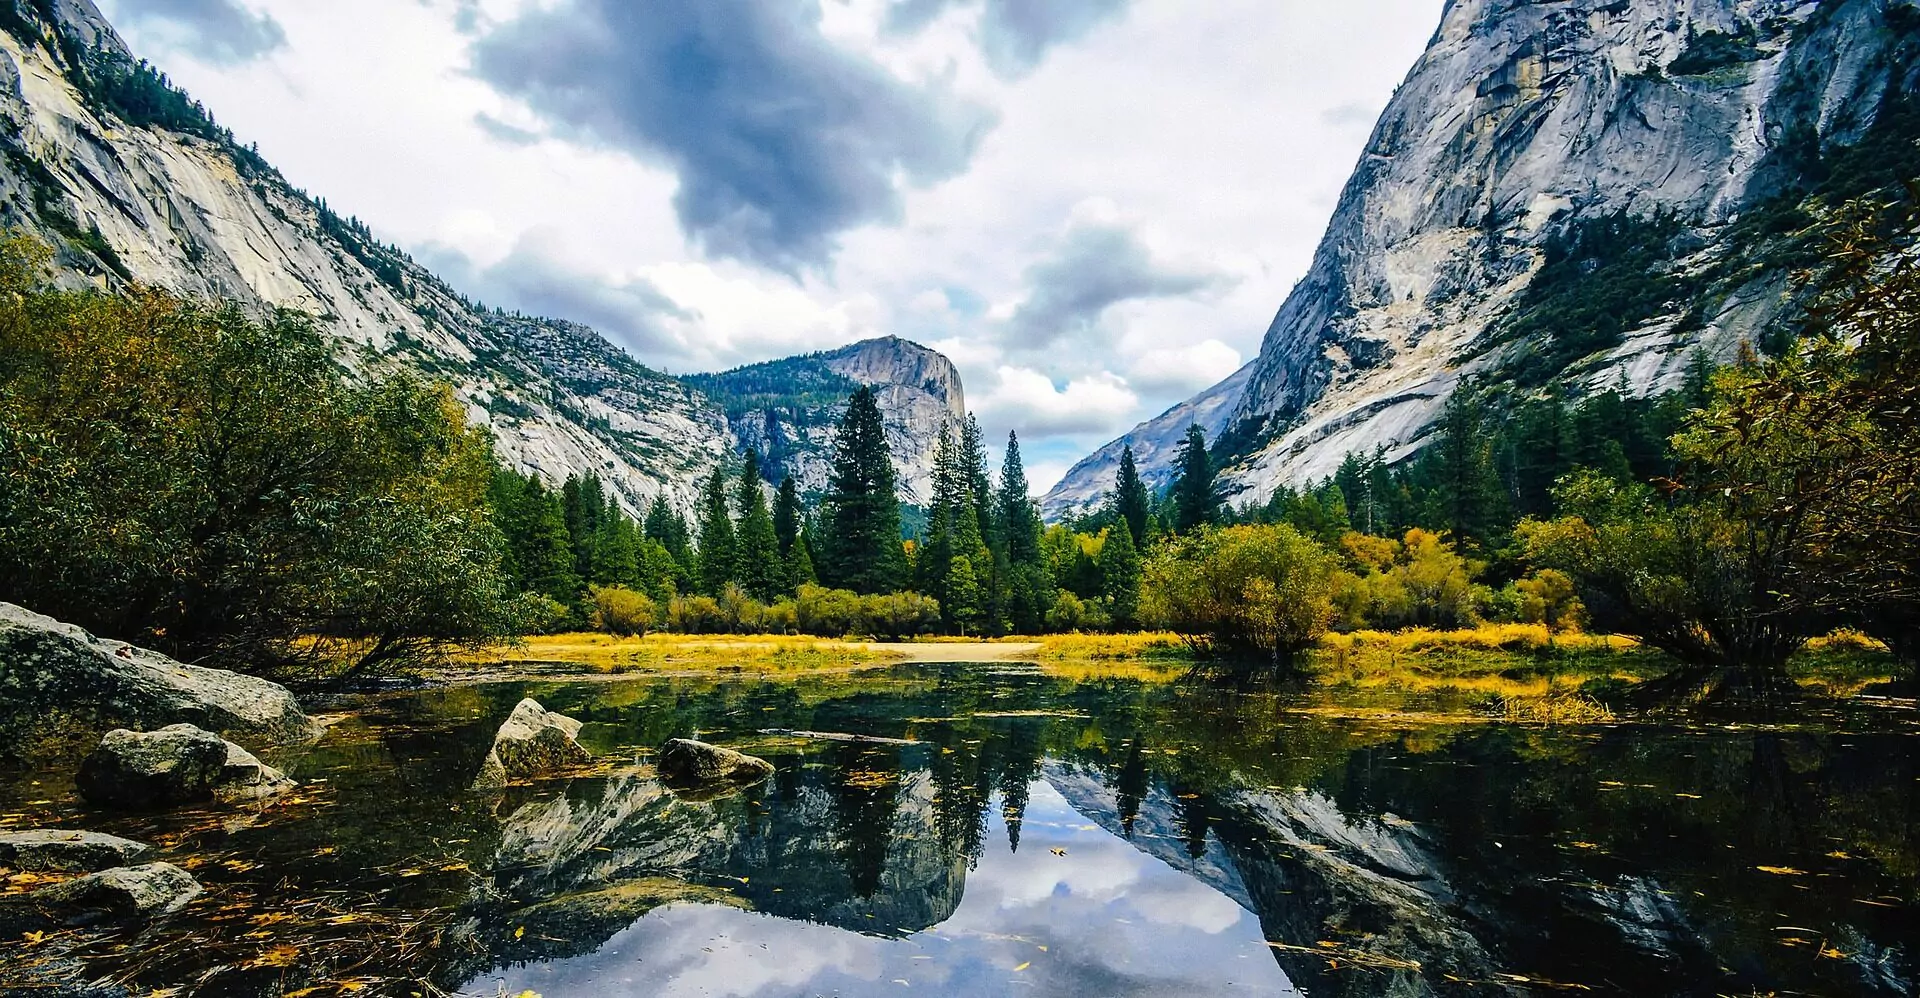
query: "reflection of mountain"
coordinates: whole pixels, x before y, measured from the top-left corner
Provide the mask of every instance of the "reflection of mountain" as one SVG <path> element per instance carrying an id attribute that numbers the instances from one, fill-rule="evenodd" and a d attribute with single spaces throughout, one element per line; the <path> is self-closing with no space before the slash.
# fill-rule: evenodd
<path id="1" fill-rule="evenodd" d="M 1446 977 L 1485 981 L 1494 978 L 1491 961 L 1455 911 L 1454 898 L 1417 828 L 1394 818 L 1354 823 L 1330 799 L 1315 793 L 1242 792 L 1198 806 L 1214 813 L 1204 826 L 1192 816 L 1194 804 L 1162 786 L 1152 787 L 1133 805 L 1097 770 L 1049 761 L 1044 778 L 1082 814 L 1113 833 L 1127 836 L 1135 846 L 1217 889 L 1256 914 L 1269 941 L 1311 950 L 1334 938 L 1344 945 L 1323 955 L 1275 951 L 1285 974 L 1309 994 L 1418 995 L 1444 990 Z"/>
<path id="2" fill-rule="evenodd" d="M 493 880 L 476 906 L 481 936 L 494 964 L 590 951 L 657 905 L 688 899 L 740 904 L 763 912 L 869 934 L 905 936 L 948 919 L 961 902 L 968 856 L 944 846 L 936 830 L 935 789 L 927 768 L 904 767 L 894 752 L 838 746 L 818 765 L 801 758 L 784 759 L 773 783 L 711 802 L 685 799 L 644 770 L 600 779 L 574 781 L 560 794 L 526 803 L 504 817 Z M 530 925 L 564 926 L 564 932 L 513 933 Z"/>

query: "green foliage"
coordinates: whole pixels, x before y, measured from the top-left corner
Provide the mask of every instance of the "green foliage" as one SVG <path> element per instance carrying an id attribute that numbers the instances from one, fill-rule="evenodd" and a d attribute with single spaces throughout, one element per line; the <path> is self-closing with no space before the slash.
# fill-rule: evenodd
<path id="1" fill-rule="evenodd" d="M 824 582 L 863 593 L 893 592 L 905 581 L 905 557 L 901 542 L 899 505 L 896 474 L 891 461 L 883 420 L 871 388 L 863 387 L 854 393 L 836 434 L 834 468 L 823 511 L 824 529 L 816 566 Z"/>
<path id="2" fill-rule="evenodd" d="M 590 591 L 594 609 L 592 621 L 595 628 L 616 635 L 626 637 L 642 636 L 658 624 L 660 616 L 659 605 L 650 596 L 622 587 L 593 586 Z"/>
<path id="3" fill-rule="evenodd" d="M 257 318 L 232 305 L 205 305 L 143 289 L 127 295 L 57 291 L 36 282 L 46 249 L 14 238 L 0 245 L 0 519 L 0 588 L 6 598 L 103 633 L 149 644 L 181 657 L 251 670 L 294 667 L 361 672 L 399 668 L 453 644 L 517 633 L 524 605 L 512 599 L 487 501 L 494 466 L 488 437 L 465 424 L 464 411 L 448 390 L 402 374 L 356 383 L 345 378 L 306 319 L 288 312 Z"/>
<path id="4" fill-rule="evenodd" d="M 724 468 L 717 466 L 703 487 L 700 502 L 698 560 L 698 580 L 700 593 L 717 598 L 735 578 L 738 565 L 735 532 L 730 506 L 727 474 Z"/>
<path id="5" fill-rule="evenodd" d="M 756 599 L 771 600 L 787 592 L 786 575 L 777 528 L 768 508 L 757 454 L 749 449 L 739 480 L 735 502 L 739 512 L 735 578 Z"/>
<path id="6" fill-rule="evenodd" d="M 1138 471 L 1135 457 L 1130 445 L 1124 445 L 1116 479 L 1115 488 L 1108 499 L 1113 515 L 1126 523 L 1131 537 L 1137 541 L 1144 541 L 1148 535 L 1148 525 L 1152 510 L 1152 498 Z"/>
<path id="7" fill-rule="evenodd" d="M 1667 73 L 1677 76 L 1705 75 L 1724 68 L 1757 61 L 1761 56 L 1751 30 L 1730 33 L 1711 31 L 1696 33 L 1689 27 L 1686 49 L 1665 68 Z"/>
<path id="8" fill-rule="evenodd" d="M 1512 312 L 1491 330 L 1498 341 L 1522 344 L 1505 366 L 1519 384 L 1533 386 L 1544 384 L 1574 362 L 1621 344 L 1626 333 L 1657 315 L 1668 303 L 1685 298 L 1683 280 L 1671 272 L 1672 242 L 1682 229 L 1679 219 L 1669 214 L 1645 218 L 1622 212 L 1611 216 L 1581 220 L 1550 239 L 1545 249 L 1545 261 Z"/>
<path id="9" fill-rule="evenodd" d="M 1331 552 L 1287 525 L 1267 526 L 1203 527 L 1162 544 L 1147 560 L 1143 575 L 1142 616 L 1154 625 L 1180 634 L 1195 646 L 1229 659 L 1266 658 L 1277 664 L 1291 663 L 1294 655 L 1316 642 L 1334 622 L 1338 564 Z"/>
<path id="10" fill-rule="evenodd" d="M 1102 545 L 1097 564 L 1101 575 L 1103 593 L 1113 626 L 1122 629 L 1131 629 L 1138 625 L 1142 566 L 1141 559 L 1126 520 L 1117 519 Z"/>
<path id="11" fill-rule="evenodd" d="M 1216 468 L 1209 454 L 1204 429 L 1196 424 L 1189 427 L 1177 458 L 1175 477 L 1168 495 L 1172 506 L 1172 526 L 1175 531 L 1184 533 L 1219 521 L 1222 500 L 1216 481 Z"/>

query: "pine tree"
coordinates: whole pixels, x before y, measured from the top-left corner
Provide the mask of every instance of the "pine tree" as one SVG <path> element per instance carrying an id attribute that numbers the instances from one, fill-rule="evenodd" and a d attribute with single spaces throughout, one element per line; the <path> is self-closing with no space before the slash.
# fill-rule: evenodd
<path id="1" fill-rule="evenodd" d="M 960 633 L 965 634 L 979 623 L 983 614 L 983 592 L 971 559 L 964 556 L 956 556 L 950 559 L 946 576 L 946 600 L 942 604 L 943 613 L 953 621 Z"/>
<path id="2" fill-rule="evenodd" d="M 1053 601 L 1041 546 L 1042 521 L 1031 495 L 1017 435 L 1010 432 L 1002 469 L 997 504 L 1009 572 L 1007 613 L 1010 626 L 1019 633 L 1034 634 L 1043 629 L 1045 613 Z"/>
<path id="3" fill-rule="evenodd" d="M 1438 440 L 1421 459 L 1418 477 L 1431 489 L 1426 517 L 1431 525 L 1460 537 L 1487 540 L 1503 525 L 1505 514 L 1504 490 L 1496 472 L 1490 434 L 1481 413 L 1483 397 L 1469 386 L 1462 386 L 1449 398 L 1439 422 Z"/>
<path id="4" fill-rule="evenodd" d="M 1113 513 L 1127 523 L 1131 536 L 1137 540 L 1143 540 L 1148 534 L 1148 521 L 1151 511 L 1151 497 L 1138 472 L 1135 456 L 1130 445 L 1124 445 L 1111 503 Z"/>
<path id="5" fill-rule="evenodd" d="M 727 476 L 723 467 L 716 467 L 702 491 L 698 563 L 698 579 L 701 593 L 717 598 L 735 578 L 736 560 L 736 547 L 734 526 L 731 518 Z"/>
<path id="6" fill-rule="evenodd" d="M 739 512 L 735 578 L 749 594 L 763 601 L 772 600 L 785 591 L 786 587 L 776 526 L 768 510 L 757 452 L 749 449 L 737 487 L 736 502 Z"/>
<path id="7" fill-rule="evenodd" d="M 1184 533 L 1218 521 L 1222 502 L 1215 480 L 1216 472 L 1207 449 L 1204 429 L 1196 423 L 1188 428 L 1177 459 L 1176 477 L 1169 494 L 1172 506 L 1172 526 L 1176 532 Z"/>
<path id="8" fill-rule="evenodd" d="M 824 510 L 824 529 L 817 567 L 827 584 L 868 594 L 893 592 L 905 581 L 905 558 L 901 538 L 897 478 L 890 457 L 883 420 L 872 389 L 864 386 L 854 393 L 836 432 L 834 466 Z"/>
<path id="9" fill-rule="evenodd" d="M 504 471 L 494 486 L 496 522 L 505 533 L 514 579 L 522 591 L 542 594 L 562 604 L 571 605 L 579 598 L 582 585 L 575 568 L 574 556 L 560 496 L 546 489 L 537 479 Z"/>
<path id="10" fill-rule="evenodd" d="M 791 592 L 797 592 L 801 586 L 816 584 L 818 579 L 810 551 L 812 546 L 804 527 L 783 558 L 783 568 L 787 590 Z"/>
<path id="11" fill-rule="evenodd" d="M 774 526 L 780 552 L 783 557 L 789 554 L 799 537 L 803 524 L 804 512 L 794 479 L 789 475 L 783 478 L 777 494 L 773 509 Z"/>
<path id="12" fill-rule="evenodd" d="M 1100 552 L 1098 563 L 1102 580 L 1103 595 L 1107 600 L 1115 629 L 1131 629 L 1137 624 L 1142 569 L 1141 560 L 1125 519 L 1118 519 L 1110 530 Z"/>

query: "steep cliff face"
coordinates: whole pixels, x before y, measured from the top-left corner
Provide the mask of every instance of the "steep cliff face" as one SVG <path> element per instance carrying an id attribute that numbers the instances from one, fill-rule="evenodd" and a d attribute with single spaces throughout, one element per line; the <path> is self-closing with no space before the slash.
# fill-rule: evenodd
<path id="1" fill-rule="evenodd" d="M 55 247 L 57 278 L 65 284 L 113 287 L 136 281 L 188 295 L 233 298 L 259 308 L 288 307 L 310 313 L 338 343 L 341 362 L 363 370 L 403 364 L 454 385 L 474 421 L 492 426 L 503 462 L 556 483 L 573 474 L 598 473 L 636 513 L 657 494 L 690 508 L 701 480 L 763 434 L 790 431 L 803 482 L 825 484 L 823 453 L 832 423 L 726 408 L 687 382 L 650 370 L 592 329 L 575 323 L 503 313 L 471 301 L 353 219 L 343 219 L 287 181 L 186 97 L 136 61 L 90 0 L 0 0 L 0 226 L 30 232 Z M 965 411 L 957 374 L 945 358 L 903 341 L 881 339 L 816 359 L 836 377 L 878 386 L 905 479 L 923 483 L 942 413 Z"/>
<path id="2" fill-rule="evenodd" d="M 886 424 L 888 441 L 899 474 L 903 499 L 921 503 L 930 493 L 934 456 L 944 428 L 966 417 L 964 390 L 957 370 L 946 356 L 895 336 L 863 341 L 838 350 L 749 366 L 718 374 L 692 376 L 686 381 L 720 401 L 741 446 L 754 448 L 764 457 L 770 481 L 790 473 L 803 494 L 824 491 L 831 473 L 833 430 L 845 412 L 845 398 L 860 385 L 873 387 Z"/>
<path id="3" fill-rule="evenodd" d="M 1826 209 L 1885 180 L 1889 162 L 1920 160 L 1911 119 L 1920 11 L 1914 0 L 1573 0 L 1549 4 L 1504 0 L 1454 0 L 1430 45 L 1380 119 L 1310 268 L 1274 319 L 1251 368 L 1202 397 L 1230 413 L 1215 424 L 1226 441 L 1227 484 L 1240 502 L 1261 501 L 1279 484 L 1318 480 L 1355 452 L 1402 459 L 1422 447 L 1435 414 L 1464 377 L 1485 377 L 1531 389 L 1554 379 L 1577 388 L 1625 385 L 1638 395 L 1674 387 L 1695 349 L 1723 359 L 1762 335 L 1794 305 L 1792 276 Z M 1069 513 L 1111 484 L 1112 463 L 1095 454 L 1046 499 L 1049 514 Z M 1129 435 L 1143 441 L 1163 437 L 1187 417 L 1177 410 Z"/>

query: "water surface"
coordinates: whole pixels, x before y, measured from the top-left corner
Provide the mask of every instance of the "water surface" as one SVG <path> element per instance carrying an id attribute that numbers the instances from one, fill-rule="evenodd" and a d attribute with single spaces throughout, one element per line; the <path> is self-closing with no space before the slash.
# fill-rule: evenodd
<path id="1" fill-rule="evenodd" d="M 382 991 L 411 976 L 466 994 L 818 996 L 1465 994 L 1581 989 L 1607 994 L 1913 994 L 1920 782 L 1915 726 L 1898 704 L 1587 728 L 1521 728 L 1422 715 L 1433 703 L 1366 704 L 1327 690 L 1224 691 L 1183 684 L 1051 677 L 1032 667 L 906 666 L 856 677 L 494 684 L 368 699 L 318 747 L 278 760 L 308 785 L 297 799 L 257 814 L 212 811 L 133 819 L 75 811 L 58 776 L 23 773 L 0 786 L 0 810 L 14 823 L 56 822 L 157 839 L 209 886 L 206 897 L 146 936 L 89 940 L 87 972 L 216 994 Z M 595 768 L 492 795 L 467 791 L 493 730 L 526 695 L 583 720 Z M 764 755 L 779 769 L 768 784 L 718 799 L 689 799 L 659 784 L 646 764 L 650 749 L 673 736 L 696 736 Z"/>

